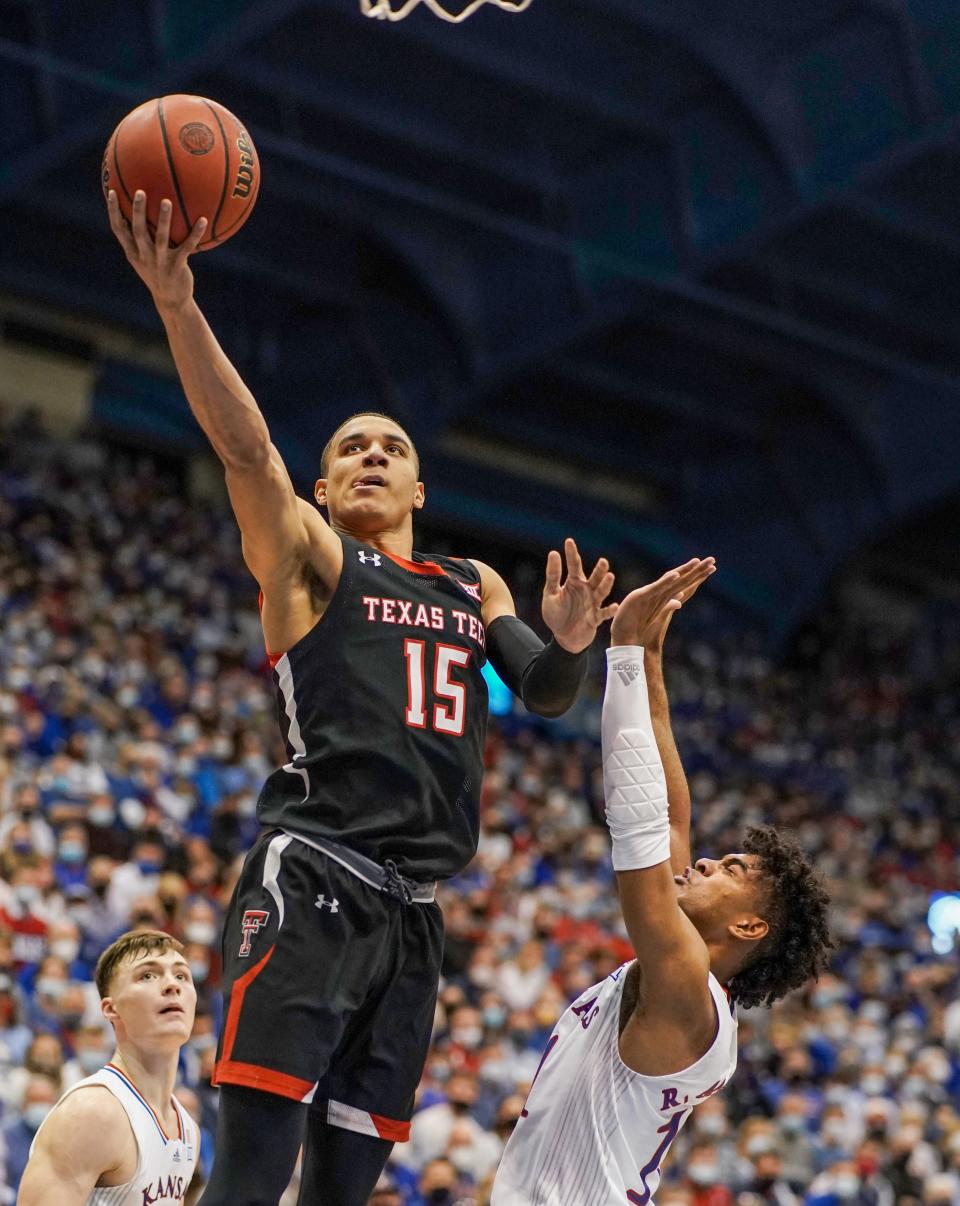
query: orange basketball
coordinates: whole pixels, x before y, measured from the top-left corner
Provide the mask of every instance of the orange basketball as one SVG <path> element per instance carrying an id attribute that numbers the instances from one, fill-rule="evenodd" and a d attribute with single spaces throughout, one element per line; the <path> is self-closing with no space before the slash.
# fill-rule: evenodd
<path id="1" fill-rule="evenodd" d="M 201 216 L 209 222 L 198 250 L 208 250 L 229 239 L 241 228 L 253 209 L 260 186 L 260 165 L 252 140 L 238 119 L 222 105 L 202 97 L 178 94 L 150 100 L 129 113 L 115 129 L 104 152 L 101 181 L 105 198 L 111 188 L 116 191 L 121 210 L 129 222 L 135 190 L 144 189 L 147 201 L 147 217 L 151 231 L 155 231 L 161 199 L 167 198 L 172 202 L 171 245 L 180 244 Z"/>

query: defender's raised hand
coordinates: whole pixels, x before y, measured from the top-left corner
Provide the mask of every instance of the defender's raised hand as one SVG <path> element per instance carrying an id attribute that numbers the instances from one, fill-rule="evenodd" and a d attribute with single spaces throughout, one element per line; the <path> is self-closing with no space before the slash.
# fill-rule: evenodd
<path id="1" fill-rule="evenodd" d="M 132 223 L 128 224 L 121 211 L 115 190 L 110 190 L 107 201 L 110 224 L 130 263 L 151 292 L 158 309 L 175 308 L 188 302 L 193 294 L 193 275 L 188 263 L 189 256 L 195 251 L 203 236 L 207 223 L 206 218 L 200 218 L 182 244 L 172 248 L 169 241 L 172 210 L 170 199 L 162 200 L 155 236 L 151 235 L 146 219 L 146 195 L 141 189 L 134 194 Z"/>
<path id="2" fill-rule="evenodd" d="M 562 564 L 559 552 L 551 551 L 548 556 L 542 607 L 543 620 L 554 636 L 558 644 L 571 653 L 579 653 L 592 643 L 599 625 L 616 614 L 617 604 L 604 605 L 604 601 L 609 595 L 614 583 L 614 577 L 605 558 L 599 559 L 589 578 L 585 576 L 579 552 L 573 539 L 567 538 L 564 545 L 566 559 L 567 577 L 561 586 Z"/>
<path id="3" fill-rule="evenodd" d="M 632 591 L 619 605 L 611 629 L 611 645 L 641 645 L 654 655 L 661 652 L 664 637 L 674 613 L 696 593 L 702 583 L 715 572 L 716 566 L 714 557 L 694 558 L 683 565 L 662 575 L 657 581 Z"/>

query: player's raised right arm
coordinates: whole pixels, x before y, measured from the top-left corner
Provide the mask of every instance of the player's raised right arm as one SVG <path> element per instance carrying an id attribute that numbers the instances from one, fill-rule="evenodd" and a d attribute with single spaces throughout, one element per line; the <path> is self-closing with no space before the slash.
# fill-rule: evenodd
<path id="1" fill-rule="evenodd" d="M 201 218 L 179 248 L 169 248 L 171 205 L 163 201 L 155 238 L 151 236 L 146 224 L 146 197 L 139 191 L 134 198 L 132 225 L 126 224 L 113 191 L 107 199 L 111 226 L 132 266 L 150 291 L 165 328 L 178 373 L 192 411 L 225 468 L 229 494 L 242 533 L 244 558 L 266 594 L 286 581 L 296 580 L 308 559 L 322 579 L 328 560 L 333 574 L 339 569 L 340 542 L 316 510 L 297 498 L 288 473 L 271 439 L 265 420 L 248 388 L 222 349 L 193 297 L 193 276 L 188 260 L 202 238 L 206 223 Z"/>

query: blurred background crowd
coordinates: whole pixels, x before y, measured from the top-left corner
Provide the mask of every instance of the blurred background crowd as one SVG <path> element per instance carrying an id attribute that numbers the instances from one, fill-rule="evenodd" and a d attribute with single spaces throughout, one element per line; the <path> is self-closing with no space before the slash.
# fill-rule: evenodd
<path id="1" fill-rule="evenodd" d="M 200 997 L 194 1034 L 182 1053 L 180 1098 L 202 1123 L 205 1167 L 212 1159 L 218 1093 L 209 1086 L 221 1013 L 219 930 L 244 852 L 256 837 L 255 801 L 264 776 L 283 759 L 252 581 L 241 563 L 236 525 L 228 511 L 187 501 L 177 469 L 88 438 L 59 442 L 27 422 L 6 426 L 0 448 L 0 1201 L 13 1202 L 35 1129 L 63 1090 L 103 1064 L 113 1051 L 91 976 L 98 954 L 118 933 L 135 926 L 166 929 L 183 941 Z M 704 596 L 670 630 L 666 661 L 676 733 L 694 794 L 696 854 L 733 851 L 746 824 L 771 821 L 794 830 L 830 882 L 838 947 L 830 974 L 774 1009 L 740 1013 L 740 1067 L 729 1090 L 699 1107 L 673 1147 L 657 1206 L 955 1206 L 960 1200 L 960 1004 L 951 894 L 960 888 L 957 840 L 960 775 L 960 604 L 904 602 L 865 586 L 836 599 L 775 663 L 743 621 Z M 377 1206 L 482 1205 L 553 1023 L 571 998 L 631 956 L 618 911 L 603 816 L 597 736 L 601 680 L 597 672 L 571 720 L 546 726 L 517 710 L 490 722 L 480 850 L 468 869 L 440 891 L 448 934 L 435 1027 L 409 1143 L 398 1146 L 372 1200 Z M 541 565 L 514 554 L 499 561 L 529 619 L 535 615 Z M 619 590 L 641 580 L 644 566 L 623 573 Z"/>

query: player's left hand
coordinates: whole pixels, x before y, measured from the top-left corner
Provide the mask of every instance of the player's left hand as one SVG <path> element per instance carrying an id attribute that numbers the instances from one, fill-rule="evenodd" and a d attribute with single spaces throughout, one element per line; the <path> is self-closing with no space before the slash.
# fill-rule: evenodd
<path id="1" fill-rule="evenodd" d="M 662 653 L 663 641 L 674 613 L 690 600 L 699 588 L 717 569 L 714 557 L 695 558 L 663 575 L 656 581 L 633 591 L 621 602 L 611 629 L 611 645 L 642 645 L 649 653 L 658 656 Z"/>
<path id="2" fill-rule="evenodd" d="M 592 643 L 599 625 L 616 614 L 617 604 L 603 605 L 609 595 L 615 580 L 606 558 L 600 558 L 589 577 L 585 576 L 581 559 L 575 541 L 568 537 L 564 543 L 567 577 L 561 586 L 562 566 L 560 554 L 553 550 L 548 555 L 542 607 L 543 620 L 560 646 L 572 653 L 579 653 Z"/>

